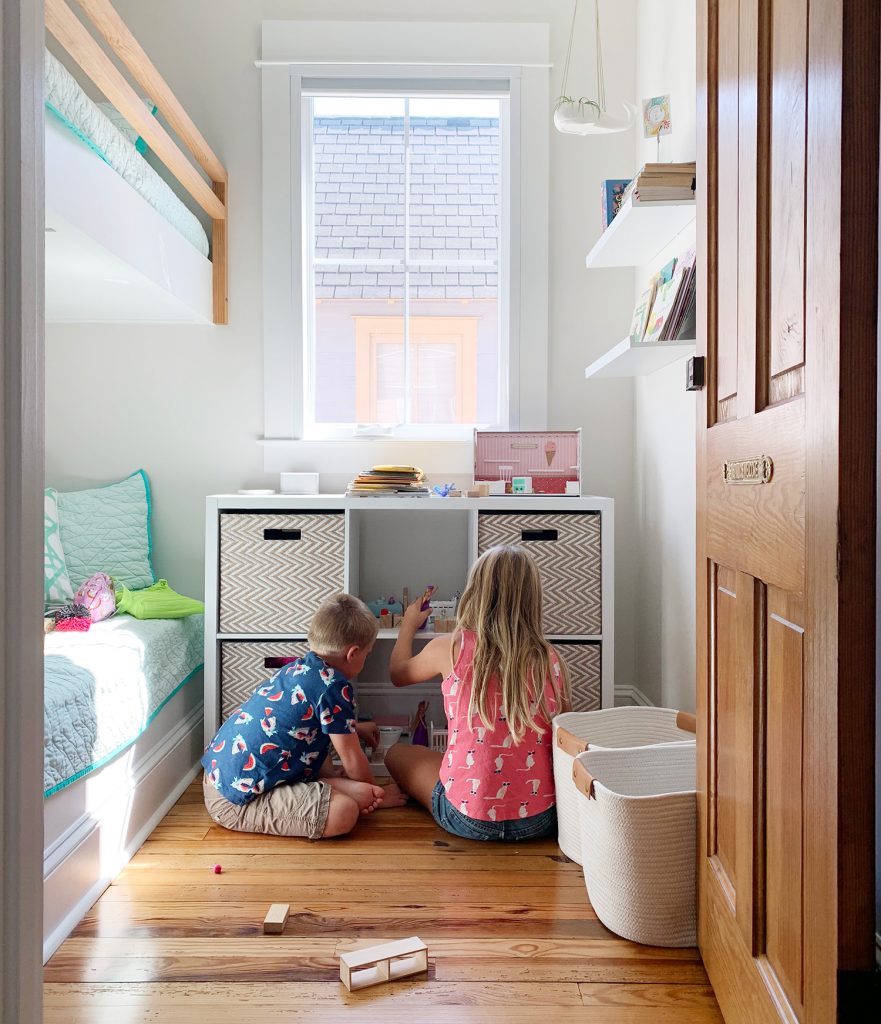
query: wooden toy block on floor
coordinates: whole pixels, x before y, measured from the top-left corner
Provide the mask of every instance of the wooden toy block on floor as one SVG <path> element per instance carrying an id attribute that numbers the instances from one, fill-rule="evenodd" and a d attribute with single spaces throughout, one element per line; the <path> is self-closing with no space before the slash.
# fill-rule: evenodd
<path id="1" fill-rule="evenodd" d="M 414 937 L 340 954 L 340 979 L 349 991 L 354 991 L 380 983 L 392 981 L 428 970 L 427 947 L 418 937 Z"/>
<path id="2" fill-rule="evenodd" d="M 289 914 L 290 908 L 289 904 L 272 904 L 263 922 L 263 934 L 282 934 L 284 930 Z"/>

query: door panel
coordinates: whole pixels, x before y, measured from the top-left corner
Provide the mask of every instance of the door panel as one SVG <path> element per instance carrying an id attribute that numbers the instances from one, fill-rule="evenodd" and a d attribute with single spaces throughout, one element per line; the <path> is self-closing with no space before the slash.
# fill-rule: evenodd
<path id="1" fill-rule="evenodd" d="M 766 822 L 764 939 L 758 952 L 765 953 L 770 967 L 792 1005 L 800 1010 L 802 1001 L 802 934 L 804 921 L 802 876 L 803 836 L 803 791 L 792 782 L 803 777 L 803 671 L 804 637 L 802 600 L 771 586 L 767 595 L 767 733 L 765 738 L 766 796 L 763 809 Z"/>
<path id="2" fill-rule="evenodd" d="M 699 943 L 727 1024 L 848 1020 L 848 994 L 870 979 L 873 965 L 872 876 L 872 721 L 874 698 L 874 573 L 879 75 L 881 7 L 876 0 L 708 0 L 699 4 L 698 347 L 706 356 L 706 392 L 698 413 L 698 548 Z"/>

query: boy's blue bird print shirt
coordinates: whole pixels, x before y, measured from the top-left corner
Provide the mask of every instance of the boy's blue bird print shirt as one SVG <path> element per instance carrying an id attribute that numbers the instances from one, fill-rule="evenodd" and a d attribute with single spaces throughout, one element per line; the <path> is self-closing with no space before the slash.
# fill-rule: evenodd
<path id="1" fill-rule="evenodd" d="M 279 784 L 316 780 L 328 753 L 331 735 L 355 732 L 357 719 L 355 695 L 348 679 L 310 651 L 306 656 L 286 666 L 257 690 L 222 726 L 206 750 L 202 762 L 209 779 L 221 795 L 234 804 L 244 804 Z"/>

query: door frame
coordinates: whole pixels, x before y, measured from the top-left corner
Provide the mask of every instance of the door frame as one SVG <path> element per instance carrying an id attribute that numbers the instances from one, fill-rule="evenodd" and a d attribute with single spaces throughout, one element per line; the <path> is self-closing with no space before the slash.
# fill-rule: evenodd
<path id="1" fill-rule="evenodd" d="M 811 382 L 806 398 L 805 750 L 830 749 L 829 759 L 807 765 L 805 789 L 806 826 L 813 836 L 829 837 L 806 862 L 805 1012 L 807 1021 L 849 1020 L 871 982 L 874 965 L 874 819 L 876 412 L 878 321 L 879 20 L 878 0 L 824 0 L 810 5 L 808 65 L 816 84 L 808 89 L 808 200 L 811 210 L 806 248 L 806 353 Z M 718 0 L 698 0 L 698 245 L 705 258 L 698 263 L 698 353 L 707 357 L 707 380 L 714 381 L 715 294 L 709 293 L 707 267 L 716 263 L 716 161 L 709 141 L 718 129 L 715 96 L 707 68 L 717 55 L 706 39 L 714 40 Z M 705 520 L 706 425 L 716 397 L 708 387 L 698 405 L 697 538 L 697 712 L 700 877 L 706 870 L 710 736 L 707 559 L 700 527 Z M 738 978 L 711 978 L 722 1000 L 749 1000 L 749 994 L 737 992 Z M 740 9 L 759 19 L 768 6 L 755 0 Z M 824 241 L 841 233 L 839 259 Z"/>
<path id="2" fill-rule="evenodd" d="M 3 950 L 0 1024 L 38 1024 L 42 1019 L 43 753 L 42 586 L 44 439 L 43 287 L 44 273 L 43 64 L 43 4 L 38 0 L 0 0 L 0 232 L 3 258 L 0 279 L 0 547 L 0 769 L 3 781 L 0 792 L 2 902 L 0 906 L 0 946 Z"/>

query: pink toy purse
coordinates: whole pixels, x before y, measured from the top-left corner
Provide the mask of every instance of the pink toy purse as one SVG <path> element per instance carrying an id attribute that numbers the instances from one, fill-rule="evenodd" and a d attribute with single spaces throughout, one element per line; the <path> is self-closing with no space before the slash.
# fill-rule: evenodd
<path id="1" fill-rule="evenodd" d="M 112 616 L 116 610 L 116 604 L 114 584 L 110 577 L 102 571 L 94 574 L 77 589 L 73 599 L 73 603 L 85 607 L 88 611 L 92 622 L 97 622 Z"/>

